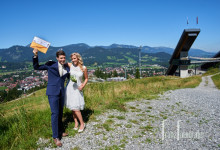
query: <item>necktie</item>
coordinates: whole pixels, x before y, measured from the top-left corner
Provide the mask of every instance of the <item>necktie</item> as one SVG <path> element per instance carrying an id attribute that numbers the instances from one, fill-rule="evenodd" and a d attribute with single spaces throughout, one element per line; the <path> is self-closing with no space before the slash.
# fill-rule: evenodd
<path id="1" fill-rule="evenodd" d="M 59 68 L 60 78 L 63 74 L 63 66 L 61 65 L 60 64 Z"/>

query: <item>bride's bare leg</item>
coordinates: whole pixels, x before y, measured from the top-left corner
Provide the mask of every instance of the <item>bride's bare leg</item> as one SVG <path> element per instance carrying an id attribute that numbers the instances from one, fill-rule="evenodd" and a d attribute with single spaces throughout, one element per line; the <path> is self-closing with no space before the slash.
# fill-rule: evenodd
<path id="1" fill-rule="evenodd" d="M 77 115 L 76 116 L 75 111 L 72 111 L 73 117 L 75 123 L 75 127 L 73 128 L 78 128 L 78 124 Z"/>
<path id="2" fill-rule="evenodd" d="M 80 122 L 80 129 L 83 129 L 84 127 L 84 122 L 80 111 L 79 110 L 75 110 L 75 113 Z"/>

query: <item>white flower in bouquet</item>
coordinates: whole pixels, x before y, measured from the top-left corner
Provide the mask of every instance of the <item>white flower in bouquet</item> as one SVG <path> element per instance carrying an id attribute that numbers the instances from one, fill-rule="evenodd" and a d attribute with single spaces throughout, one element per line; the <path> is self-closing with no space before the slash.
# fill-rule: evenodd
<path id="1" fill-rule="evenodd" d="M 71 81 L 77 83 L 76 76 L 75 75 L 71 75 L 70 77 Z"/>

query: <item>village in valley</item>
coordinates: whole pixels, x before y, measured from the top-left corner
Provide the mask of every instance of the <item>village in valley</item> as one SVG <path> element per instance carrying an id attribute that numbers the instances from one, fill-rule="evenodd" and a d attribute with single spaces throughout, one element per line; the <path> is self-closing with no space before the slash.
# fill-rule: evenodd
<path id="1" fill-rule="evenodd" d="M 3 93 L 8 93 L 10 90 L 15 89 L 21 93 L 20 96 L 22 95 L 26 95 L 31 89 L 31 92 L 46 87 L 47 79 L 48 81 L 48 76 L 47 71 L 43 71 L 26 69 L 27 70 L 22 71 L 18 70 L 10 73 L 1 73 L 0 78 L 0 86 L 1 88 L 0 93 L 5 92 Z M 162 66 L 156 64 L 152 65 L 142 66 L 146 68 L 141 70 L 140 70 L 135 67 L 114 67 L 116 68 L 111 67 L 101 68 L 97 67 L 96 69 L 91 69 L 89 66 L 88 69 L 89 82 L 95 82 L 116 81 L 124 81 L 124 80 L 137 78 L 139 78 L 135 76 L 135 74 L 138 70 L 141 75 L 141 77 L 164 75 L 165 70 L 166 68 Z M 1 69 L 8 69 L 3 66 Z M 0 98 L 2 102 L 3 101 L 2 96 Z"/>

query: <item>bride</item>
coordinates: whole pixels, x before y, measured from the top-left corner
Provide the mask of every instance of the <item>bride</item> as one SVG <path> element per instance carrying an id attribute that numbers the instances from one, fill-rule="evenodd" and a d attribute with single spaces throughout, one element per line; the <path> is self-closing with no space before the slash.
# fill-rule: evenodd
<path id="1" fill-rule="evenodd" d="M 83 132 L 86 126 L 86 125 L 83 120 L 80 109 L 81 110 L 83 110 L 85 105 L 83 93 L 82 91 L 86 84 L 87 84 L 88 80 L 87 68 L 84 65 L 83 67 L 83 62 L 82 58 L 79 53 L 72 53 L 71 56 L 72 63 L 68 63 L 68 65 L 70 69 L 70 80 L 66 88 L 65 95 L 65 103 L 66 107 L 72 110 L 73 116 L 73 117 L 75 124 L 74 130 L 77 130 L 79 132 Z M 78 119 L 80 123 L 80 127 L 79 130 L 78 129 L 78 125 L 79 127 Z M 83 75 L 85 79 L 84 82 L 82 81 Z"/>

